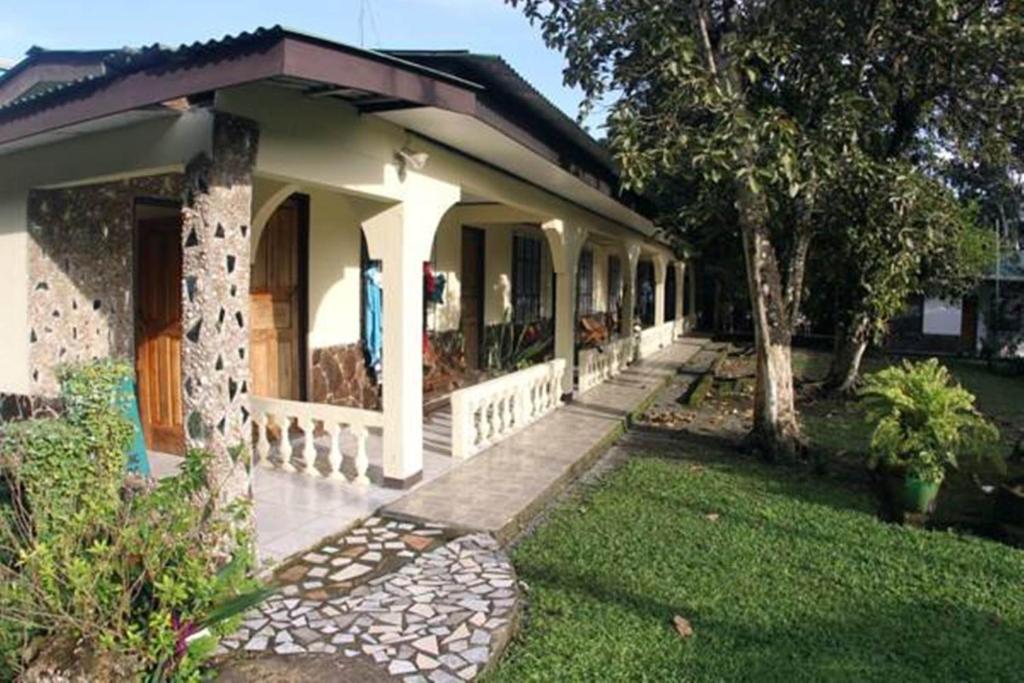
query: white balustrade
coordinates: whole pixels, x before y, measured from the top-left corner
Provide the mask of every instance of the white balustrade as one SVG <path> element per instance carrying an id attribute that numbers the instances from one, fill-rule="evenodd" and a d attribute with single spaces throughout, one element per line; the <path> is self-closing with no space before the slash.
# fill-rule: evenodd
<path id="1" fill-rule="evenodd" d="M 253 396 L 251 402 L 256 433 L 255 438 L 255 463 L 290 472 L 300 472 L 309 476 L 341 482 L 349 481 L 343 472 L 342 434 L 347 431 L 354 439 L 353 465 L 355 475 L 352 482 L 359 484 L 369 484 L 367 445 L 371 428 L 383 429 L 383 413 L 354 408 Z M 326 458 L 318 464 L 317 439 L 319 435 L 327 451 Z M 276 430 L 276 449 L 272 448 L 271 435 Z M 293 438 L 302 442 L 299 451 L 294 448 Z M 293 424 L 300 433 L 296 436 L 291 430 Z"/>
<path id="2" fill-rule="evenodd" d="M 578 358 L 578 387 L 581 394 L 617 375 L 636 359 L 636 343 L 634 337 L 622 337 L 604 344 L 598 348 L 591 348 L 580 351 Z"/>
<path id="3" fill-rule="evenodd" d="M 638 346 L 638 358 L 645 358 L 672 344 L 676 335 L 676 325 L 675 321 L 671 321 L 645 329 L 640 332 Z"/>
<path id="4" fill-rule="evenodd" d="M 549 362 L 541 364 L 456 391 L 451 395 L 452 417 L 452 455 L 457 460 L 462 460 L 500 441 L 557 408 L 561 402 L 561 384 L 565 371 L 565 360 L 556 359 Z"/>

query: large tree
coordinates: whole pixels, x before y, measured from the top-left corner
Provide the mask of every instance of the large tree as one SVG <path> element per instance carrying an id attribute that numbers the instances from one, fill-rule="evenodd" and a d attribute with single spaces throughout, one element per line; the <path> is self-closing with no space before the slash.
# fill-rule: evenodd
<path id="1" fill-rule="evenodd" d="M 898 156 L 917 140 L 922 115 L 949 137 L 967 139 L 979 129 L 978 122 L 1019 98 L 1016 64 L 1006 64 L 1007 44 L 1020 34 L 1020 2 L 952 0 L 507 0 L 540 24 L 547 43 L 565 53 L 567 83 L 578 86 L 586 93 L 585 108 L 609 102 L 609 139 L 627 184 L 642 191 L 657 178 L 656 187 L 693 181 L 705 188 L 695 196 L 725 198 L 735 207 L 747 272 L 758 364 L 751 438 L 767 456 L 792 453 L 801 441 L 791 371 L 791 336 L 799 313 L 807 256 L 827 199 L 822 189 L 851 158 L 858 159 L 867 145 L 882 145 Z M 956 41 L 962 48 L 943 53 L 934 39 Z M 891 130 L 876 127 L 882 111 L 894 121 Z M 905 91 L 907 73 L 925 73 Z M 863 140 L 864 130 L 882 133 L 879 139 Z M 923 28 L 931 38 L 918 45 Z"/>
<path id="2" fill-rule="evenodd" d="M 978 225 L 975 206 L 958 198 L 949 186 L 903 162 L 893 161 L 886 164 L 865 164 L 840 175 L 829 188 L 829 208 L 825 213 L 818 253 L 811 260 L 810 271 L 832 309 L 835 325 L 834 353 L 823 388 L 840 393 L 851 393 L 857 386 L 861 361 L 868 345 L 886 333 L 889 321 L 903 310 L 910 296 L 916 294 L 953 298 L 962 296 L 977 283 L 991 264 L 991 232 Z"/>
<path id="3" fill-rule="evenodd" d="M 951 182 L 953 169 L 961 179 L 988 167 L 1007 170 L 1020 163 L 1013 144 L 1019 140 L 1024 120 L 1024 5 L 1015 0 L 912 0 L 904 2 L 861 2 L 863 38 L 855 43 L 850 62 L 861 65 L 857 97 L 863 104 L 855 158 L 860 162 L 848 165 L 831 194 L 827 239 L 836 257 L 826 259 L 824 283 L 831 282 L 836 306 L 836 349 L 825 387 L 841 391 L 851 391 L 858 377 L 861 356 L 870 340 L 884 333 L 888 320 L 899 312 L 910 293 L 959 296 L 975 282 L 986 267 L 985 249 L 990 242 L 967 207 L 963 183 Z"/>
<path id="4" fill-rule="evenodd" d="M 795 407 L 791 363 L 791 340 L 800 305 L 807 254 L 815 229 L 821 186 L 853 141 L 857 111 L 850 99 L 857 79 L 846 64 L 844 44 L 851 38 L 846 25 L 854 20 L 843 3 L 710 2 L 682 0 L 653 3 L 648 0 L 509 0 L 541 23 L 547 43 L 563 51 L 567 59 L 566 80 L 582 88 L 590 105 L 610 97 L 609 138 L 627 183 L 642 191 L 657 178 L 657 184 L 697 182 L 703 189 L 695 195 L 719 204 L 723 199 L 735 208 L 750 293 L 757 362 L 752 441 L 768 457 L 796 452 L 802 435 Z"/>

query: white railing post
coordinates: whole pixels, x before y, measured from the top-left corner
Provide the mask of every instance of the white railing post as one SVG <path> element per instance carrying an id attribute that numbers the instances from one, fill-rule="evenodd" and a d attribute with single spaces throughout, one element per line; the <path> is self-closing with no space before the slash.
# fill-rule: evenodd
<path id="1" fill-rule="evenodd" d="M 369 428 L 383 429 L 383 413 L 346 407 L 253 396 L 251 400 L 256 428 L 256 463 L 294 473 L 297 469 L 297 459 L 293 462 L 294 450 L 289 434 L 293 421 L 302 432 L 301 469 L 305 475 L 341 482 L 347 482 L 343 469 L 344 456 L 341 446 L 341 433 L 346 430 L 355 437 L 354 459 L 356 472 L 354 484 L 370 484 L 367 473 L 369 467 L 368 450 Z M 325 474 L 316 468 L 316 432 L 318 424 L 322 426 L 329 440 L 327 459 L 328 470 Z M 271 425 L 278 426 L 281 431 L 275 458 L 271 457 L 271 444 L 267 435 Z"/>
<path id="2" fill-rule="evenodd" d="M 256 464 L 266 463 L 269 457 L 270 445 L 267 434 L 268 424 L 268 417 L 266 413 L 262 412 L 257 412 L 254 421 L 257 427 L 257 439 L 255 451 L 256 455 Z"/>
<path id="3" fill-rule="evenodd" d="M 320 476 L 315 467 L 316 451 L 314 439 L 315 431 L 315 424 L 312 418 L 306 417 L 299 422 L 303 435 L 303 449 L 302 453 L 303 461 L 303 472 L 309 476 Z"/>
<path id="4" fill-rule="evenodd" d="M 285 415 L 274 415 L 275 424 L 280 425 L 279 450 L 279 454 L 282 460 L 281 467 L 287 472 L 292 473 L 296 471 L 291 461 L 293 450 L 289 434 L 292 417 Z"/>
<path id="5" fill-rule="evenodd" d="M 344 480 L 344 476 L 342 471 L 343 457 L 340 446 L 341 425 L 335 422 L 325 423 L 325 427 L 328 433 L 330 441 L 329 453 L 328 454 L 329 471 L 328 478 L 339 481 Z"/>
<path id="6" fill-rule="evenodd" d="M 368 467 L 368 463 L 367 444 L 369 433 L 366 427 L 362 426 L 358 426 L 352 430 L 356 440 L 356 455 L 354 463 L 356 472 L 355 483 L 361 485 L 368 485 L 370 481 L 367 475 Z"/>

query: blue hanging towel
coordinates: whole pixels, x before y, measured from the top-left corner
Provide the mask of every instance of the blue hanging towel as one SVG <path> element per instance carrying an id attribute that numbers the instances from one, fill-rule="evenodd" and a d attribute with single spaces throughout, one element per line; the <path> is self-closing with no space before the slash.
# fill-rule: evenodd
<path id="1" fill-rule="evenodd" d="M 381 364 L 382 352 L 382 274 L 376 262 L 370 264 L 364 273 L 365 295 L 364 328 L 364 336 L 369 365 L 379 374 Z"/>
<path id="2" fill-rule="evenodd" d="M 150 467 L 140 416 L 134 383 L 131 378 L 125 378 L 119 386 L 117 399 L 118 407 L 126 419 L 132 423 L 134 431 L 133 442 L 128 453 L 128 470 L 146 477 L 150 476 Z"/>

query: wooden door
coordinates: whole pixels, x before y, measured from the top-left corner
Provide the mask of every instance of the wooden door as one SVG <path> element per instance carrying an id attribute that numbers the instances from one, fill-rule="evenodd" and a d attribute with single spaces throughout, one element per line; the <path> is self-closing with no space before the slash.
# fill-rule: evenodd
<path id="1" fill-rule="evenodd" d="M 181 390 L 181 339 L 182 335 L 181 308 L 182 257 L 180 217 L 171 217 L 139 220 L 137 238 L 136 333 L 136 362 L 140 415 L 147 446 L 151 450 L 180 455 L 184 454 L 183 408 Z"/>
<path id="2" fill-rule="evenodd" d="M 258 396 L 297 400 L 303 400 L 304 378 L 304 263 L 305 227 L 300 204 L 291 199 L 277 209 L 267 223 L 252 262 L 250 293 L 251 299 L 251 317 L 250 362 L 252 377 L 252 393 Z"/>
<path id="3" fill-rule="evenodd" d="M 463 336 L 466 365 L 468 369 L 480 369 L 481 353 L 483 338 L 483 312 L 484 300 L 483 296 L 485 245 L 485 233 L 480 229 L 464 227 L 462 231 L 462 254 L 460 292 L 461 323 Z"/>

